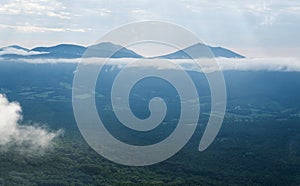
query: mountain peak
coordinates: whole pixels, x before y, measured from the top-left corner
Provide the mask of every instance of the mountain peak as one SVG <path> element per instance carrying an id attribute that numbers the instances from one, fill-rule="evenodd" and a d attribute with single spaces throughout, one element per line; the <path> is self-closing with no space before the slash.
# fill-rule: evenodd
<path id="1" fill-rule="evenodd" d="M 131 50 L 128 49 L 120 45 L 114 44 L 110 42 L 101 42 L 101 43 L 89 46 L 88 49 L 88 56 L 104 57 L 121 58 L 142 58 L 144 57 L 140 55 Z"/>
<path id="2" fill-rule="evenodd" d="M 104 50 L 118 50 L 125 47 L 123 47 L 123 46 L 111 43 L 112 42 L 102 42 L 94 45 L 92 45 L 88 47 L 89 49 Z"/>
<path id="3" fill-rule="evenodd" d="M 31 51 L 48 52 L 59 52 L 67 50 L 72 50 L 77 49 L 86 50 L 86 47 L 80 46 L 81 45 L 67 44 L 61 44 L 57 45 L 48 47 L 38 47 L 31 49 Z"/>
<path id="4" fill-rule="evenodd" d="M 28 52 L 29 50 L 29 49 L 22 47 L 18 45 L 12 45 L 5 47 L 1 48 L 1 50 L 8 49 L 9 48 L 13 48 L 19 50 L 23 50 Z"/>
<path id="5" fill-rule="evenodd" d="M 243 58 L 245 57 L 241 55 L 230 50 L 220 47 L 214 47 L 201 43 L 197 43 L 193 45 L 185 48 L 181 50 L 165 55 L 161 56 L 159 56 L 159 58 L 176 59 L 188 59 L 192 58 L 187 54 L 191 54 L 196 58 L 211 58 L 216 57 L 235 58 Z"/>

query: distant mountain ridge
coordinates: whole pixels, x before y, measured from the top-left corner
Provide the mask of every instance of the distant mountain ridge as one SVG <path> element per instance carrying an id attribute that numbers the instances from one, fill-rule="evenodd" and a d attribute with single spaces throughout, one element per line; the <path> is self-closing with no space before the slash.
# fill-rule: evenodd
<path id="1" fill-rule="evenodd" d="M 37 47 L 30 50 L 16 45 L 9 47 L 11 48 L 17 49 L 29 52 L 34 52 L 33 55 L 12 54 L 6 54 L 0 55 L 0 57 L 9 58 L 28 58 L 32 59 L 37 58 L 52 58 L 56 59 L 63 58 L 67 59 L 80 58 L 84 56 L 89 57 L 100 57 L 123 58 L 141 58 L 144 57 L 138 54 L 133 51 L 119 45 L 116 45 L 109 42 L 105 42 L 99 44 L 87 47 L 82 46 L 78 45 L 68 44 L 60 44 L 55 46 L 47 47 Z M 6 47 L 0 49 L 0 50 L 4 51 Z M 85 54 L 86 50 L 88 52 Z"/>
<path id="2" fill-rule="evenodd" d="M 144 58 L 143 56 L 138 54 L 135 52 L 120 45 L 118 45 L 108 42 L 105 42 L 86 47 L 78 45 L 70 44 L 60 44 L 55 46 L 45 47 L 37 47 L 32 49 L 28 49 L 17 45 L 13 45 L 6 47 L 0 48 L 0 57 L 4 58 L 13 59 L 23 58 L 27 59 L 48 58 L 57 59 L 61 58 L 66 59 L 71 59 L 85 57 L 101 57 L 105 58 L 109 57 L 114 58 Z M 213 47 L 209 46 L 199 43 L 178 51 L 165 55 L 155 57 L 155 58 L 178 59 L 190 59 L 190 57 L 187 53 L 191 54 L 192 52 L 193 57 L 200 58 L 206 57 L 211 58 L 215 57 L 236 58 L 244 58 L 244 56 L 222 47 Z M 211 52 L 207 52 L 209 48 Z"/>
<path id="3" fill-rule="evenodd" d="M 203 43 L 199 43 L 197 44 L 196 44 L 169 54 L 161 56 L 159 56 L 159 58 L 174 59 L 188 59 L 192 58 L 188 55 L 191 54 L 192 54 L 194 58 L 209 58 L 216 57 L 235 58 L 245 58 L 245 57 L 239 54 L 227 49 L 220 47 L 212 47 L 207 45 L 201 44 Z"/>
<path id="4" fill-rule="evenodd" d="M 11 45 L 5 48 L 13 48 L 26 51 L 29 52 L 30 50 L 26 48 L 16 45 Z"/>

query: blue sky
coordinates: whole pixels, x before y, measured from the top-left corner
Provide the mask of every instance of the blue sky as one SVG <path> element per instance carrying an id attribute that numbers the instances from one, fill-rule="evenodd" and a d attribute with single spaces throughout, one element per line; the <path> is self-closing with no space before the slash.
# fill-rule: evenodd
<path id="1" fill-rule="evenodd" d="M 300 57 L 299 50 L 300 52 L 300 1 L 292 0 L 264 0 L 239 1 L 219 0 L 166 0 L 154 1 L 132 0 L 127 1 L 115 0 L 108 1 L 104 0 L 14 0 L 0 0 L 0 46 L 5 46 L 13 44 L 17 44 L 30 48 L 43 45 L 47 46 L 62 43 L 72 43 L 84 45 L 88 45 L 92 43 L 105 33 L 121 25 L 135 21 L 148 20 L 153 20 L 166 21 L 180 25 L 188 29 L 198 35 L 200 39 L 209 44 L 215 46 L 222 46 L 236 51 L 250 57 L 287 57 Z"/>

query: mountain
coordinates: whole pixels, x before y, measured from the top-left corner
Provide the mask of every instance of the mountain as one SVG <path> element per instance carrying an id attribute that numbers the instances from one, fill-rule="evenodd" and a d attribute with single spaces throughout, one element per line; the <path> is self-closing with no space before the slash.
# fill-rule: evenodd
<path id="1" fill-rule="evenodd" d="M 0 51 L 8 51 L 9 48 L 17 49 L 22 51 L 22 53 L 18 52 L 16 53 L 6 52 L 1 55 L 0 52 L 0 57 L 5 58 L 10 58 L 14 59 L 21 58 L 31 59 L 40 58 L 48 58 L 57 59 L 61 58 L 70 59 L 77 58 L 86 57 L 101 57 L 106 58 L 104 57 L 119 58 L 141 58 L 144 57 L 138 54 L 133 51 L 119 45 L 114 44 L 109 42 L 104 42 L 99 44 L 86 47 L 80 45 L 64 44 L 48 47 L 37 47 L 30 50 L 22 47 L 16 46 L 12 46 L 1 48 Z M 85 54 L 86 50 L 88 52 Z"/>
<path id="2" fill-rule="evenodd" d="M 87 48 L 89 49 L 87 55 L 86 53 L 86 57 L 104 57 L 121 58 L 142 58 L 144 57 L 140 55 L 131 50 L 128 49 L 120 45 L 118 45 L 108 42 L 104 42 L 99 44 L 90 46 Z M 116 51 L 118 52 L 113 52 Z"/>
<path id="3" fill-rule="evenodd" d="M 81 46 L 77 45 L 65 44 L 60 44 L 60 45 L 49 47 L 37 47 L 32 49 L 31 51 L 39 52 L 42 53 L 36 56 L 36 57 L 49 58 L 79 58 L 83 55 L 86 50 L 86 47 Z"/>
<path id="4" fill-rule="evenodd" d="M 101 57 L 105 58 L 109 57 L 114 58 L 142 58 L 144 57 L 120 45 L 118 45 L 108 42 L 105 42 L 86 47 L 78 45 L 68 44 L 62 44 L 54 46 L 48 47 L 37 47 L 30 50 L 16 45 L 0 48 L 0 57 L 10 59 L 15 59 L 22 58 L 28 59 L 45 58 L 60 59 L 58 58 L 71 59 L 85 57 Z M 155 58 L 178 59 L 187 59 L 191 58 L 184 52 L 186 51 L 193 54 L 195 58 L 210 57 L 208 58 L 214 57 L 237 58 L 243 58 L 245 57 L 232 51 L 221 47 L 213 47 L 202 44 L 199 43 L 178 51 L 166 55 L 155 57 Z M 213 54 L 213 55 L 207 52 L 207 48 L 209 48 Z"/>
<path id="5" fill-rule="evenodd" d="M 4 51 L 15 50 L 20 50 L 25 52 L 29 52 L 30 50 L 26 48 L 16 45 L 10 45 L 12 46 L 8 46 L 6 47 L 0 48 L 0 51 Z"/>
<path id="6" fill-rule="evenodd" d="M 176 59 L 188 59 L 192 58 L 186 53 L 188 53 L 192 54 L 195 58 L 209 58 L 216 57 L 235 58 L 245 58 L 245 57 L 239 54 L 227 49 L 220 47 L 213 47 L 203 44 L 199 43 L 194 45 L 193 45 L 184 49 L 166 55 L 160 56 L 157 58 Z M 212 53 L 209 53 L 207 49 L 210 49 Z"/>
<path id="7" fill-rule="evenodd" d="M 5 48 L 13 48 L 19 50 L 21 50 L 29 52 L 30 50 L 26 48 L 16 45 L 12 45 Z"/>
<path id="8" fill-rule="evenodd" d="M 14 57 L 13 58 L 21 56 L 31 55 L 35 53 L 34 52 L 30 52 L 30 50 L 26 48 L 16 45 L 12 45 L 10 46 L 5 47 L 1 48 L 0 49 L 0 57 L 10 58 Z"/>

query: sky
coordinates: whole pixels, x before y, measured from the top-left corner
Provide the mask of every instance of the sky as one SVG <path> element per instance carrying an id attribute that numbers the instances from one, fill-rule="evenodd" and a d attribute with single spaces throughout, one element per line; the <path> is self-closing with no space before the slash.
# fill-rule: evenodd
<path id="1" fill-rule="evenodd" d="M 146 20 L 166 21 L 180 25 L 196 34 L 203 41 L 212 46 L 221 46 L 235 51 L 248 57 L 300 57 L 300 36 L 299 32 L 300 28 L 300 1 L 292 0 L 246 0 L 242 1 L 236 0 L 166 0 L 162 1 L 130 0 L 55 0 L 0 0 L 0 47 L 17 44 L 28 48 L 32 48 L 36 46 L 49 46 L 61 43 L 67 43 L 78 44 L 87 46 L 93 43 L 103 35 L 111 30 L 128 23 Z"/>

